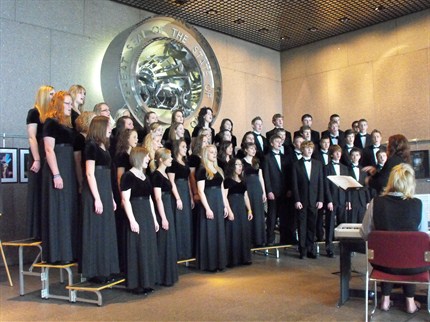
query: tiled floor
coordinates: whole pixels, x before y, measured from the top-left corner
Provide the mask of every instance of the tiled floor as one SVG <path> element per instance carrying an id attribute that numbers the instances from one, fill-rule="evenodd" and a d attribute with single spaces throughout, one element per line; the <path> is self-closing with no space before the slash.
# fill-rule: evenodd
<path id="1" fill-rule="evenodd" d="M 253 265 L 231 269 L 215 274 L 201 272 L 180 265 L 180 280 L 175 286 L 168 288 L 161 287 L 148 296 L 131 294 L 120 288 L 103 291 L 103 306 L 99 307 L 94 304 L 82 303 L 70 303 L 66 301 L 52 299 L 44 300 L 40 298 L 40 279 L 30 276 L 25 279 L 27 294 L 19 297 L 18 270 L 17 266 L 11 267 L 15 286 L 9 287 L 4 267 L 0 267 L 0 321 L 205 321 L 209 320 L 230 321 L 364 321 L 364 300 L 360 298 L 352 298 L 341 307 L 337 307 L 339 284 L 338 272 L 339 268 L 339 258 L 330 259 L 324 256 L 314 259 L 300 260 L 295 250 L 290 249 L 286 252 L 282 251 L 280 259 L 262 255 L 253 255 Z M 430 321 L 428 312 L 424 309 L 413 315 L 405 313 L 400 303 L 396 303 L 388 313 L 377 311 L 373 321 Z M 364 255 L 357 254 L 352 260 L 354 270 L 364 272 Z M 64 286 L 58 282 L 58 273 L 52 271 L 51 276 L 54 280 L 51 292 L 59 292 L 64 294 Z M 353 274 L 351 285 L 358 288 L 363 286 L 363 277 L 359 274 Z"/>

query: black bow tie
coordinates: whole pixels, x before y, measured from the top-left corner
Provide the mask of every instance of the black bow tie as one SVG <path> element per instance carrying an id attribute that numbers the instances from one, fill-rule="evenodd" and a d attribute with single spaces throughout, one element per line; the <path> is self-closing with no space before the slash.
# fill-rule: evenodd
<path id="1" fill-rule="evenodd" d="M 359 166 L 357 165 L 353 165 L 352 163 L 351 167 L 354 169 L 355 168 L 359 168 Z"/>
<path id="2" fill-rule="evenodd" d="M 366 137 L 368 135 L 366 134 L 360 134 L 361 137 Z"/>
<path id="3" fill-rule="evenodd" d="M 371 148 L 375 149 L 379 149 L 381 147 L 379 146 L 374 146 Z"/>
<path id="4" fill-rule="evenodd" d="M 279 154 L 281 153 L 277 152 L 272 151 L 272 153 L 276 156 L 281 155 Z"/>
<path id="5" fill-rule="evenodd" d="M 296 155 L 302 155 L 302 153 L 300 152 L 295 151 Z"/>
<path id="6" fill-rule="evenodd" d="M 257 136 L 261 136 L 261 134 L 253 133 Z"/>
<path id="7" fill-rule="evenodd" d="M 335 165 L 339 165 L 339 162 L 336 162 L 332 161 L 332 164 Z"/>
<path id="8" fill-rule="evenodd" d="M 332 139 L 338 139 L 338 136 L 331 136 Z"/>
<path id="9" fill-rule="evenodd" d="M 311 159 L 306 160 L 306 159 L 303 160 L 306 162 L 311 162 Z"/>
<path id="10" fill-rule="evenodd" d="M 321 154 L 323 154 L 327 155 L 329 153 L 327 152 L 321 151 Z"/>

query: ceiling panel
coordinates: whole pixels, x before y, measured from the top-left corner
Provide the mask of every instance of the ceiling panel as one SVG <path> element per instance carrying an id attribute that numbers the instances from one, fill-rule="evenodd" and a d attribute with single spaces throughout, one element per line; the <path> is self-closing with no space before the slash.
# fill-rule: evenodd
<path id="1" fill-rule="evenodd" d="M 200 26 L 270 48 L 278 51 L 282 51 L 373 25 L 430 8 L 430 0 L 113 0 L 113 1 L 155 13 L 180 18 L 194 25 Z"/>

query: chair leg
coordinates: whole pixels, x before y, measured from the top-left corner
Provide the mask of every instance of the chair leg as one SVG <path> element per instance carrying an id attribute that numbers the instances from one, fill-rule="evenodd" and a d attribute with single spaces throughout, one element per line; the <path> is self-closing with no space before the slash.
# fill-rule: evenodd
<path id="1" fill-rule="evenodd" d="M 377 301 L 378 297 L 377 292 L 377 283 L 375 280 L 374 285 L 374 307 L 371 313 L 371 317 L 373 316 L 376 311 L 378 303 L 377 305 Z"/>
<path id="2" fill-rule="evenodd" d="M 3 249 L 2 244 L 0 239 L 0 250 L 5 267 L 9 282 L 9 283 L 12 288 L 13 284 L 10 274 L 8 266 L 5 255 Z"/>

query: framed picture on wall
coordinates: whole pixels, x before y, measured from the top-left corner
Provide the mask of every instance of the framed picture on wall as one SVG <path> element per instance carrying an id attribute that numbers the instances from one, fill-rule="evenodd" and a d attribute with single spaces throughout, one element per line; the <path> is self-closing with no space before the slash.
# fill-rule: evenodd
<path id="1" fill-rule="evenodd" d="M 430 177 L 429 168 L 429 151 L 427 150 L 419 150 L 415 151 L 411 151 L 411 157 L 412 165 L 414 169 L 416 178 L 419 179 L 426 178 Z"/>
<path id="2" fill-rule="evenodd" d="M 0 148 L 0 177 L 2 183 L 18 183 L 18 167 L 17 148 Z"/>
<path id="3" fill-rule="evenodd" d="M 28 181 L 28 175 L 29 167 L 28 163 L 29 153 L 29 149 L 20 149 L 19 152 L 20 176 L 20 182 L 23 183 L 27 183 Z"/>

